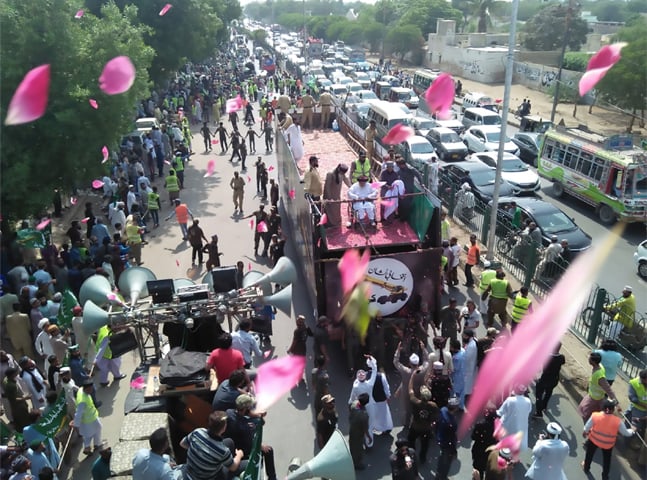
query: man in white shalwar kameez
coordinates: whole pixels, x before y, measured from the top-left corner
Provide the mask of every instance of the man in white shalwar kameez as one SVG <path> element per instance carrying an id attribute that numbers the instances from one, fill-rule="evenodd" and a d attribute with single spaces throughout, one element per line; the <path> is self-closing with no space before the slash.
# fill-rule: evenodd
<path id="1" fill-rule="evenodd" d="M 373 391 L 373 402 L 372 411 L 369 411 L 369 424 L 372 425 L 372 432 L 378 434 L 389 432 L 393 429 L 393 422 L 391 413 L 388 402 L 391 396 L 390 388 L 386 377 L 384 373 L 377 371 L 373 371 L 377 376 Z M 384 401 L 379 399 L 384 397 Z"/>
<path id="2" fill-rule="evenodd" d="M 474 338 L 474 332 L 470 329 L 463 330 L 463 343 L 465 352 L 464 355 L 464 395 L 466 405 L 469 399 L 468 398 L 472 393 L 473 387 L 477 372 L 477 358 L 478 350 L 476 341 Z"/>
<path id="3" fill-rule="evenodd" d="M 528 447 L 528 429 L 529 417 L 532 410 L 532 404 L 529 398 L 524 395 L 526 388 L 525 386 L 519 386 L 514 390 L 512 395 L 508 397 L 497 411 L 497 415 L 501 417 L 502 424 L 508 435 L 512 435 L 522 431 L 523 436 L 521 440 L 521 451 L 525 451 Z"/>
<path id="4" fill-rule="evenodd" d="M 424 372 L 430 367 L 427 359 L 428 355 L 426 348 L 422 344 L 422 356 L 424 363 L 420 366 L 420 357 L 414 353 L 409 356 L 409 366 L 405 366 L 400 362 L 400 358 L 402 343 L 400 342 L 394 356 L 393 362 L 396 369 L 399 373 L 401 378 L 401 384 L 396 392 L 396 397 L 398 397 L 400 402 L 400 408 L 403 415 L 403 427 L 408 428 L 411 418 L 411 404 L 408 393 L 408 389 L 409 381 L 413 372 L 420 367 Z"/>
<path id="5" fill-rule="evenodd" d="M 555 422 L 552 422 L 547 425 L 547 437 L 541 437 L 536 443 L 533 449 L 533 462 L 526 473 L 525 478 L 536 480 L 568 480 L 563 469 L 564 462 L 568 456 L 570 451 L 568 443 L 560 439 L 560 435 L 562 431 L 561 426 Z"/>
<path id="6" fill-rule="evenodd" d="M 44 361 L 44 372 L 48 372 L 50 364 L 48 358 L 55 353 L 50 340 L 50 335 L 46 332 L 50 325 L 48 319 L 44 318 L 39 321 L 38 326 L 41 331 L 38 334 L 34 343 L 35 351 L 40 358 Z"/>
<path id="7" fill-rule="evenodd" d="M 363 175 L 358 178 L 358 182 L 354 183 L 348 191 L 348 198 L 353 201 L 352 207 L 358 218 L 360 220 L 367 216 L 372 226 L 375 226 L 375 206 L 374 201 L 377 197 L 378 191 L 374 189 L 368 182 L 368 177 Z"/>
<path id="8" fill-rule="evenodd" d="M 23 382 L 23 386 L 26 387 L 26 391 L 31 397 L 32 406 L 34 410 L 43 410 L 46 406 L 46 395 L 48 390 L 48 386 L 44 376 L 39 370 L 33 360 L 25 356 L 19 360 L 19 364 L 22 370 L 20 377 Z"/>
<path id="9" fill-rule="evenodd" d="M 94 362 L 96 354 L 96 350 L 94 342 L 83 328 L 83 311 L 81 306 L 74 306 L 72 313 L 73 313 L 72 326 L 75 335 L 75 339 L 86 365 L 92 365 Z"/>
<path id="10" fill-rule="evenodd" d="M 369 427 L 370 445 L 366 445 L 369 447 L 373 445 L 373 425 L 375 414 L 373 407 L 375 403 L 372 392 L 377 378 L 377 362 L 375 358 L 369 355 L 366 362 L 371 374 L 369 378 L 365 370 L 357 370 L 356 377 L 348 401 L 349 406 L 353 404 L 357 401 L 360 394 L 365 393 L 369 395 L 369 402 L 366 406 L 366 410 L 369 416 Z"/>

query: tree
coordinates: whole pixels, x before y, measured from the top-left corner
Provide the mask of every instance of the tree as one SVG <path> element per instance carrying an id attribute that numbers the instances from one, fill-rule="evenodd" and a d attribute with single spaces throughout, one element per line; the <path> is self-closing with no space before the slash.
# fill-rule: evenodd
<path id="1" fill-rule="evenodd" d="M 44 116 L 33 122 L 17 126 L 1 127 L 2 143 L 0 147 L 2 176 L 0 197 L 3 218 L 19 218 L 40 213 L 51 201 L 54 187 L 69 192 L 74 188 L 89 186 L 90 181 L 103 173 L 101 148 L 105 145 L 114 150 L 120 135 L 127 133 L 132 126 L 133 107 L 138 100 L 149 96 L 147 72 L 155 52 L 143 42 L 147 28 L 137 24 L 137 7 L 129 6 L 121 12 L 113 3 L 102 7 L 102 19 L 88 13 L 80 20 L 73 19 L 77 9 L 67 0 L 50 0 L 47 4 L 17 0 L 3 0 L 0 12 L 0 21 L 3 25 L 0 46 L 0 70 L 2 110 L 6 112 L 7 105 L 24 74 L 33 67 L 47 63 L 51 65 L 51 80 L 47 110 Z M 128 56 L 136 67 L 137 75 L 133 86 L 124 94 L 109 96 L 99 90 L 98 79 L 106 62 L 118 55 Z M 99 109 L 95 110 L 87 103 L 91 97 L 98 101 Z"/>
<path id="2" fill-rule="evenodd" d="M 419 28 L 413 25 L 406 25 L 404 26 L 397 26 L 389 30 L 385 40 L 386 46 L 389 52 L 398 54 L 403 58 L 409 52 L 417 52 L 420 48 L 423 42 L 422 34 Z"/>
<path id="3" fill-rule="evenodd" d="M 614 36 L 614 41 L 625 42 L 629 43 L 622 50 L 620 61 L 610 69 L 606 75 L 596 86 L 599 95 L 602 95 L 604 99 L 621 108 L 634 111 L 647 109 L 647 58 L 644 54 L 647 50 L 647 19 L 639 16 L 634 18 Z M 634 116 L 629 127 L 633 126 Z"/>
<path id="4" fill-rule="evenodd" d="M 539 51 L 548 51 L 560 49 L 563 45 L 567 27 L 570 31 L 568 46 L 572 51 L 577 51 L 586 40 L 588 29 L 586 21 L 580 18 L 578 10 L 570 9 L 567 5 L 557 4 L 551 4 L 541 10 L 526 23 L 524 30 L 523 44 L 528 50 Z"/>
<path id="5" fill-rule="evenodd" d="M 584 52 L 566 52 L 564 59 L 563 68 L 569 70 L 581 72 L 585 72 L 588 62 L 591 57 L 591 54 Z"/>
<path id="6" fill-rule="evenodd" d="M 591 13 L 597 17 L 599 21 L 612 22 L 624 22 L 628 17 L 628 13 L 624 2 L 620 3 L 612 0 L 595 2 L 591 7 Z"/>
<path id="7" fill-rule="evenodd" d="M 364 40 L 368 43 L 370 47 L 370 51 L 377 52 L 384 38 L 386 33 L 385 26 L 380 23 L 374 21 L 369 23 L 364 26 L 363 36 Z"/>
<path id="8" fill-rule="evenodd" d="M 462 15 L 460 11 L 453 8 L 449 3 L 444 0 L 412 0 L 407 6 L 398 23 L 399 26 L 416 26 L 421 32 L 426 39 L 427 34 L 436 32 L 437 22 L 438 19 L 454 20 L 460 22 Z"/>

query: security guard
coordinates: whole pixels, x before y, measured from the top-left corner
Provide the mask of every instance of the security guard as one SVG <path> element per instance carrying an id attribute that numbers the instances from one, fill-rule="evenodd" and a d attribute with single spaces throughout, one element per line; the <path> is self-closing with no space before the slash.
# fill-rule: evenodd
<path id="1" fill-rule="evenodd" d="M 493 278 L 482 296 L 482 299 L 487 298 L 487 294 L 490 294 L 490 297 L 488 307 L 488 314 L 487 327 L 492 327 L 495 314 L 498 314 L 504 328 L 508 322 L 507 306 L 508 298 L 512 298 L 512 290 L 509 282 L 505 278 L 505 273 L 501 270 L 497 271 L 494 280 Z"/>
<path id="2" fill-rule="evenodd" d="M 485 268 L 485 270 L 481 274 L 479 288 L 481 297 L 480 302 L 479 309 L 484 316 L 488 311 L 488 302 L 482 298 L 485 292 L 496 275 L 497 270 L 491 267 L 491 262 L 485 259 L 483 263 Z"/>
<path id="3" fill-rule="evenodd" d="M 303 130 L 308 129 L 313 127 L 313 113 L 314 107 L 316 103 L 310 93 L 309 89 L 306 94 L 301 98 L 302 106 L 302 120 L 301 125 Z"/>
<path id="4" fill-rule="evenodd" d="M 183 184 L 184 180 L 184 168 L 185 170 L 183 155 L 182 157 L 182 152 L 178 150 L 174 155 L 174 159 L 172 163 L 174 169 L 179 183 L 179 188 L 182 189 L 184 188 Z"/>
<path id="5" fill-rule="evenodd" d="M 365 151 L 360 151 L 358 160 L 357 160 L 351 164 L 351 179 L 353 184 L 358 182 L 359 177 L 364 176 L 371 178 L 371 168 L 370 161 L 367 161 L 367 157 Z"/>
<path id="6" fill-rule="evenodd" d="M 127 223 L 125 230 L 127 239 L 127 243 L 130 248 L 129 256 L 135 261 L 136 265 L 141 265 L 142 237 L 141 239 L 142 229 L 138 223 L 139 214 L 136 214 L 129 217 L 131 219 Z"/>
<path id="7" fill-rule="evenodd" d="M 631 410 L 632 420 L 636 425 L 639 420 L 647 417 L 647 368 L 640 371 L 638 376 L 630 380 L 628 394 L 631 405 Z M 645 420 L 642 420 L 644 425 Z"/>
<path id="8" fill-rule="evenodd" d="M 375 120 L 370 120 L 369 125 L 364 131 L 365 137 L 365 146 L 368 158 L 372 160 L 374 148 L 374 141 L 377 134 L 376 125 Z"/>
<path id="9" fill-rule="evenodd" d="M 175 199 L 178 199 L 179 197 L 180 186 L 178 178 L 174 169 L 170 169 L 168 175 L 165 179 L 165 186 L 169 194 L 169 200 L 172 206 Z"/>
<path id="10" fill-rule="evenodd" d="M 331 107 L 333 104 L 333 97 L 328 91 L 324 91 L 319 98 L 319 104 L 321 107 L 321 129 L 327 129 L 330 124 L 330 117 Z"/>
<path id="11" fill-rule="evenodd" d="M 152 191 L 148 193 L 147 203 L 147 207 L 150 214 L 153 220 L 154 224 L 154 228 L 159 227 L 159 211 L 161 207 L 160 198 L 159 194 L 157 192 L 158 190 L 156 186 L 152 186 Z"/>
<path id="12" fill-rule="evenodd" d="M 92 454 L 91 446 L 93 441 L 95 451 L 101 443 L 102 424 L 99 419 L 98 411 L 91 396 L 93 389 L 93 382 L 91 378 L 87 378 L 76 394 L 76 412 L 72 426 L 78 428 L 79 432 L 83 439 L 84 448 L 83 453 L 88 456 Z"/>
<path id="13" fill-rule="evenodd" d="M 511 327 L 513 332 L 523 318 L 528 312 L 532 312 L 532 301 L 528 297 L 529 292 L 527 287 L 522 286 L 516 296 L 515 296 L 512 313 L 512 320 Z"/>

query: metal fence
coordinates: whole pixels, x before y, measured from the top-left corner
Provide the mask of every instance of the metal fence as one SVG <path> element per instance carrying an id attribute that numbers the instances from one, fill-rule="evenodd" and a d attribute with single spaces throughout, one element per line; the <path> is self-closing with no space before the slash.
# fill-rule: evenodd
<path id="1" fill-rule="evenodd" d="M 547 264 L 542 261 L 542 248 L 537 248 L 525 243 L 519 233 L 510 224 L 497 219 L 495 245 L 491 247 L 497 260 L 505 270 L 525 286 L 538 298 L 545 298 L 568 266 L 565 262 L 554 262 Z M 611 316 L 605 312 L 605 307 L 616 300 L 606 290 L 596 286 L 590 293 L 588 300 L 580 313 L 571 326 L 571 330 L 593 348 L 597 348 L 603 340 L 611 336 L 610 325 Z M 483 244 L 487 244 L 489 232 L 491 215 L 495 214 L 489 205 L 477 199 L 473 216 L 467 219 L 455 210 L 457 190 L 460 186 L 440 170 L 438 195 L 451 218 L 458 224 L 477 236 Z M 647 318 L 644 314 L 636 313 L 634 328 L 629 332 L 623 330 L 616 339 L 623 357 L 622 373 L 630 378 L 635 377 L 641 369 L 645 368 L 647 357 L 643 352 L 646 341 L 644 337 L 647 325 Z"/>

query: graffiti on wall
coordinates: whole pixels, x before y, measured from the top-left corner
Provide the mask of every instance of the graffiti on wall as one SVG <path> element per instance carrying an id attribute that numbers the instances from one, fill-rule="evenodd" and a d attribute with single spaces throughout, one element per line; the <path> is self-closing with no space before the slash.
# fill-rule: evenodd
<path id="1" fill-rule="evenodd" d="M 470 61 L 460 61 L 460 65 L 464 73 L 472 75 L 484 75 L 485 73 L 481 68 L 479 62 L 475 60 Z"/>
<path id="2" fill-rule="evenodd" d="M 545 71 L 542 76 L 541 83 L 542 87 L 550 87 L 557 76 L 556 72 L 552 71 Z"/>
<path id="3" fill-rule="evenodd" d="M 521 76 L 527 80 L 533 82 L 538 80 L 541 73 L 539 68 L 533 67 L 523 63 L 516 63 L 516 74 Z"/>

